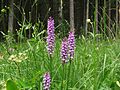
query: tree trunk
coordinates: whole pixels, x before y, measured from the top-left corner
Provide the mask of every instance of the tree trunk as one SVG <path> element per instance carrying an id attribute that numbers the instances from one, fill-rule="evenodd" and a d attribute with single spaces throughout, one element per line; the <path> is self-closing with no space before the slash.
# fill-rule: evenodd
<path id="1" fill-rule="evenodd" d="M 106 36 L 106 0 L 104 0 L 103 13 L 103 33 L 105 39 Z"/>
<path id="2" fill-rule="evenodd" d="M 110 38 L 111 36 L 111 0 L 109 0 L 108 4 L 109 2 L 108 7 L 108 34 Z"/>
<path id="3" fill-rule="evenodd" d="M 117 0 L 116 1 L 116 36 L 117 38 L 118 28 L 118 5 L 119 5 Z"/>
<path id="4" fill-rule="evenodd" d="M 87 0 L 87 3 L 86 12 L 85 25 L 85 33 L 86 37 L 87 35 L 88 31 L 87 33 L 88 29 L 88 24 L 87 20 L 89 19 L 89 0 Z"/>
<path id="5" fill-rule="evenodd" d="M 60 28 L 59 32 L 63 30 L 63 0 L 60 0 L 60 4 L 59 11 L 59 18 Z"/>
<path id="6" fill-rule="evenodd" d="M 70 0 L 70 31 L 74 31 L 74 0 Z"/>
<path id="7" fill-rule="evenodd" d="M 96 0 L 95 3 L 95 31 L 94 32 L 95 34 L 98 33 L 98 0 Z"/>
<path id="8" fill-rule="evenodd" d="M 29 29 L 29 34 L 28 32 L 29 36 L 28 34 L 29 40 L 31 37 L 31 33 L 32 35 L 31 29 Z M 31 12 L 29 12 L 29 23 L 31 23 Z"/>
<path id="9" fill-rule="evenodd" d="M 63 1 L 61 0 L 60 1 L 59 13 L 60 11 L 59 15 L 60 19 L 60 24 L 62 24 L 63 14 L 63 10 L 62 12 L 63 8 Z"/>
<path id="10" fill-rule="evenodd" d="M 119 2 L 119 26 L 120 24 L 120 0 Z"/>
<path id="11" fill-rule="evenodd" d="M 13 21 L 14 17 L 13 19 L 14 15 L 14 8 L 13 4 L 14 0 L 10 0 L 10 9 L 8 22 L 8 31 L 11 33 L 13 33 Z"/>

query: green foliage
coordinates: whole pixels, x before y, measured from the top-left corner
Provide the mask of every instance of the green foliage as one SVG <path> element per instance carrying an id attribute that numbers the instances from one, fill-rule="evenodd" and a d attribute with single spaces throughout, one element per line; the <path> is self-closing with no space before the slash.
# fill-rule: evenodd
<path id="1" fill-rule="evenodd" d="M 56 33 L 59 38 L 63 38 L 63 37 L 67 36 L 67 32 L 69 32 L 69 24 L 67 20 L 63 19 L 61 24 L 56 27 L 55 30 Z"/>
<path id="2" fill-rule="evenodd" d="M 87 39 L 84 36 L 80 39 L 76 39 L 76 44 L 75 57 L 70 67 L 70 63 L 65 64 L 63 70 L 63 65 L 61 64 L 60 55 L 61 40 L 59 39 L 56 40 L 55 49 L 54 55 L 53 55 L 52 59 L 50 59 L 49 58 L 46 49 L 46 44 L 47 43 L 42 40 L 41 39 L 37 41 L 35 40 L 27 40 L 27 43 L 15 44 L 11 44 L 15 46 L 10 46 L 16 49 L 9 54 L 6 51 L 6 45 L 2 44 L 0 48 L 0 52 L 3 57 L 0 61 L 0 81 L 5 81 L 10 78 L 12 78 L 12 80 L 8 80 L 6 85 L 9 87 L 11 86 L 15 88 L 17 87 L 19 89 L 42 90 L 43 84 L 42 85 L 43 74 L 48 71 L 53 74 L 50 76 L 52 77 L 51 86 L 51 90 L 62 90 L 66 88 L 74 90 L 119 90 L 119 85 L 120 75 L 119 77 L 120 71 L 119 72 L 120 66 L 120 60 L 119 62 L 120 56 L 120 48 L 119 44 L 120 42 L 119 40 L 111 41 L 112 40 L 107 41 L 101 40 L 97 41 L 97 37 L 100 35 L 95 35 L 91 33 L 91 38 Z M 23 60 L 20 62 L 14 62 L 9 60 L 10 56 L 13 55 L 19 55 L 19 53 L 25 53 L 25 54 L 28 58 Z M 11 90 L 15 90 L 17 89 L 13 89 Z"/>
<path id="3" fill-rule="evenodd" d="M 6 86 L 6 90 L 19 90 L 17 87 L 16 83 L 12 80 L 8 80 Z"/>

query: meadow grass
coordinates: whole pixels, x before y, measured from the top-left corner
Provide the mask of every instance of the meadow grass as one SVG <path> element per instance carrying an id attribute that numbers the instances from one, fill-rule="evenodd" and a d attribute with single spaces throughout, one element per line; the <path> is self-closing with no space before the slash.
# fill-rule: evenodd
<path id="1" fill-rule="evenodd" d="M 42 40 L 33 41 L 29 40 L 26 41 L 28 42 L 15 44 L 14 43 L 8 48 L 5 43 L 1 43 L 0 48 L 0 82 L 1 90 L 3 85 L 4 86 L 2 82 L 6 82 L 9 79 L 13 80 L 17 85 L 18 88 L 24 90 L 42 90 L 43 88 L 43 76 L 45 72 L 50 72 L 50 75 L 52 72 L 51 81 L 51 90 L 119 90 L 120 88 L 117 84 L 119 84 L 120 76 L 120 44 L 119 46 L 120 40 L 105 40 L 97 41 L 93 39 L 89 39 L 79 38 L 81 39 L 76 39 L 76 43 L 74 60 L 72 61 L 71 65 L 69 65 L 70 63 L 69 62 L 63 65 L 62 66 L 62 62 L 60 58 L 60 53 L 61 41 L 63 40 L 58 39 L 56 40 L 55 45 L 55 50 L 53 55 L 51 59 L 50 60 L 46 49 L 46 42 Z M 9 59 L 11 55 L 16 55 L 16 57 L 19 57 L 19 53 L 25 53 L 24 57 L 28 57 L 26 59 L 22 59 L 20 62 L 14 61 L 10 61 Z M 9 50 L 9 48 L 13 48 L 15 50 Z M 21 57 L 24 55 L 20 56 Z M 70 67 L 70 72 L 69 70 Z M 69 80 L 68 78 L 69 75 Z"/>

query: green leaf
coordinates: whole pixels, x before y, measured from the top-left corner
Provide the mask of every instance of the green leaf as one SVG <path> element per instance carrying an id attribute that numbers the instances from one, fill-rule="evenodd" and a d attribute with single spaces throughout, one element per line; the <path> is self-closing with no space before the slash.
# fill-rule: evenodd
<path id="1" fill-rule="evenodd" d="M 47 31 L 45 30 L 41 31 L 40 34 L 39 32 L 37 36 L 41 36 L 40 35 L 45 33 Z"/>
<path id="2" fill-rule="evenodd" d="M 27 24 L 25 28 L 26 30 L 31 28 L 32 26 L 32 24 L 30 22 L 28 25 Z"/>
<path id="3" fill-rule="evenodd" d="M 19 90 L 17 87 L 16 83 L 12 80 L 8 80 L 6 84 L 6 90 Z"/>
<path id="4" fill-rule="evenodd" d="M 117 86 L 120 87 L 120 82 L 118 81 L 116 81 Z"/>

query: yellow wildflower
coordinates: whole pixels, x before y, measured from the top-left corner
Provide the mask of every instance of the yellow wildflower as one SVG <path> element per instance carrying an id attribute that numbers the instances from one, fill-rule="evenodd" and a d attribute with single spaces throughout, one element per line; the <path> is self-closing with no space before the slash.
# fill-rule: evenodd
<path id="1" fill-rule="evenodd" d="M 27 59 L 28 58 L 26 54 L 27 53 L 17 53 L 19 54 L 12 55 L 7 59 L 13 61 L 18 62 L 22 62 L 22 61 Z"/>

